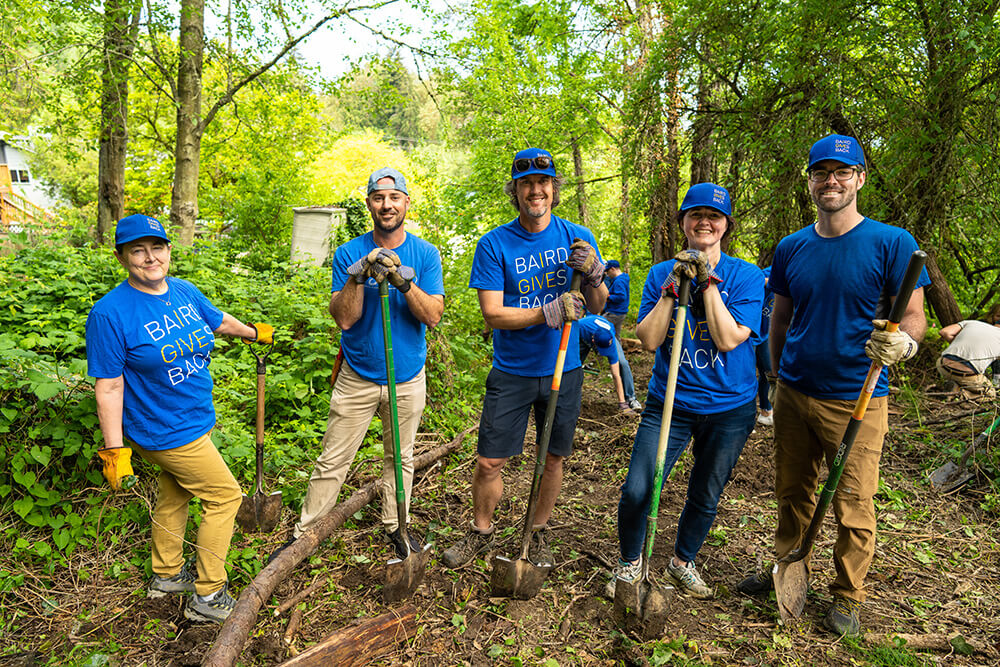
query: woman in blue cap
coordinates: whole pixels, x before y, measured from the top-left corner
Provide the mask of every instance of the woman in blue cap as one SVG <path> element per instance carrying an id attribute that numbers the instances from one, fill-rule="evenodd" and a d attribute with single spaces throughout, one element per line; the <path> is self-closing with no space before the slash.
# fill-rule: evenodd
<path id="1" fill-rule="evenodd" d="M 143 215 L 131 215 L 117 222 L 114 255 L 129 276 L 91 308 L 86 325 L 88 374 L 94 377 L 97 411 L 104 442 L 99 452 L 109 484 L 117 490 L 132 474 L 130 444 L 149 462 L 161 468 L 156 504 L 152 512 L 152 578 L 146 590 L 147 597 L 156 598 L 170 594 L 191 593 L 183 614 L 190 620 L 223 622 L 236 604 L 227 591 L 226 558 L 232 536 L 234 520 L 242 498 L 241 489 L 210 438 L 215 420 L 209 364 L 218 333 L 267 344 L 273 342 L 273 328 L 267 324 L 244 324 L 213 306 L 191 282 L 169 276 L 171 244 L 159 220 Z M 186 570 L 182 552 L 188 517 L 188 502 L 195 496 L 202 500 L 202 517 L 196 543 L 196 574 Z"/>
<path id="2" fill-rule="evenodd" d="M 734 224 L 728 190 L 712 183 L 700 183 L 689 188 L 676 219 L 687 240 L 687 248 L 673 259 L 652 266 L 644 285 L 636 332 L 646 348 L 656 352 L 646 405 L 634 441 L 627 478 L 622 487 L 618 511 L 620 558 L 605 592 L 612 598 L 617 576 L 632 582 L 641 576 L 641 557 L 654 482 L 654 469 L 670 358 L 680 275 L 692 277 L 691 302 L 683 335 L 683 343 L 663 475 L 668 474 L 691 440 L 693 459 L 686 501 L 678 523 L 674 552 L 666 569 L 681 589 L 698 598 L 711 598 L 714 592 L 702 579 L 695 566 L 696 557 L 714 521 L 719 498 L 754 426 L 756 411 L 755 353 L 750 336 L 759 333 L 764 281 L 760 268 L 722 252 L 722 243 L 731 234 Z"/>

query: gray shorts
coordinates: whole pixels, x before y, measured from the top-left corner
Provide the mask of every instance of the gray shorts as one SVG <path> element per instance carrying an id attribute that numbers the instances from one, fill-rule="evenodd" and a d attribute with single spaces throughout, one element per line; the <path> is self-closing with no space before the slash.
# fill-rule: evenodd
<path id="1" fill-rule="evenodd" d="M 522 453 L 529 413 L 534 408 L 536 431 L 536 443 L 541 440 L 552 377 L 523 377 L 510 374 L 493 368 L 488 375 L 479 430 L 477 451 L 479 455 L 488 458 L 507 458 Z M 571 454 L 575 427 L 581 411 L 582 386 L 583 374 L 582 367 L 562 373 L 560 389 L 548 450 L 551 454 L 565 457 Z"/>

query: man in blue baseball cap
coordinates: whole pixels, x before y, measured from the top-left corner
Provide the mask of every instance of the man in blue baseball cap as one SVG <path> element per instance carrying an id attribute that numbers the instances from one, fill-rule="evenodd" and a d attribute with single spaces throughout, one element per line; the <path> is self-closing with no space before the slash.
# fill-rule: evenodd
<path id="1" fill-rule="evenodd" d="M 529 148 L 519 151 L 512 160 L 510 179 L 503 188 L 518 216 L 484 235 L 476 246 L 469 287 L 477 289 L 480 306 L 487 325 L 493 328 L 493 367 L 487 379 L 473 481 L 473 521 L 465 537 L 443 553 L 443 562 L 450 567 L 460 567 L 491 547 L 496 528 L 492 518 L 503 492 L 501 472 L 509 457 L 521 454 L 529 415 L 534 408 L 539 441 L 541 430 L 564 323 L 580 320 L 588 310 L 597 315 L 605 304 L 604 263 L 598 252 L 596 239 L 590 230 L 554 215 L 563 181 L 557 173 L 552 155 L 542 148 Z M 532 534 L 528 559 L 539 565 L 551 565 L 554 560 L 547 541 L 547 525 L 560 490 L 564 459 L 571 454 L 574 430 L 580 412 L 583 375 L 579 353 L 578 327 L 572 326 Z M 583 274 L 581 291 L 570 291 L 573 270 Z"/>
<path id="2" fill-rule="evenodd" d="M 886 367 L 913 357 L 926 329 L 922 288 L 931 282 L 923 271 L 897 332 L 886 332 L 886 318 L 917 243 L 907 231 L 868 218 L 858 212 L 857 197 L 866 180 L 864 149 L 855 137 L 833 134 L 816 141 L 809 152 L 806 172 L 809 192 L 817 209 L 817 222 L 782 239 L 776 249 L 768 285 L 775 295 L 769 336 L 774 388 L 775 492 L 778 504 L 778 524 L 775 540 L 776 559 L 781 559 L 800 546 L 814 510 L 821 461 L 834 459 L 873 359 Z M 833 554 L 836 576 L 829 589 L 835 598 L 823 624 L 839 636 L 860 634 L 859 609 L 866 597 L 865 579 L 875 551 L 876 518 L 874 504 L 882 445 L 888 426 L 888 373 L 881 373 L 832 502 L 839 532 Z M 749 595 L 765 595 L 773 586 L 771 573 L 754 573 L 737 586 Z"/>

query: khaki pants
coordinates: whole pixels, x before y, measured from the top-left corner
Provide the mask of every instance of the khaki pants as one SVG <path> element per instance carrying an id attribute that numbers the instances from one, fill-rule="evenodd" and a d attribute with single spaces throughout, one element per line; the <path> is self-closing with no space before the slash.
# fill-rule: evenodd
<path id="1" fill-rule="evenodd" d="M 384 458 L 381 483 L 382 493 L 382 522 L 390 533 L 398 528 L 392 443 L 392 431 L 388 397 L 388 388 L 365 380 L 345 363 L 341 369 L 332 392 L 327 430 L 322 441 L 322 451 L 315 465 L 310 479 L 299 522 L 295 525 L 294 536 L 298 536 L 320 517 L 335 506 L 342 485 L 374 415 L 378 411 L 383 424 L 383 438 Z M 409 507 L 413 474 L 413 456 L 414 442 L 426 400 L 425 373 L 423 369 L 413 380 L 397 384 L 396 391 L 400 432 L 403 478 L 407 507 Z"/>
<path id="2" fill-rule="evenodd" d="M 606 313 L 601 316 L 603 317 L 613 324 L 615 330 L 615 334 L 617 338 L 621 339 L 621 331 L 626 314 L 614 314 Z"/>
<path id="3" fill-rule="evenodd" d="M 955 382 L 961 390 L 965 391 L 970 398 L 981 398 L 992 399 L 996 398 L 996 390 L 991 381 L 983 374 L 974 373 L 969 369 L 959 369 L 948 364 L 943 358 L 939 357 L 936 364 L 937 369 L 942 378 Z"/>
<path id="4" fill-rule="evenodd" d="M 815 399 L 798 392 L 780 382 L 774 409 L 775 448 L 775 491 L 778 504 L 778 523 L 775 545 L 778 560 L 798 548 L 809 524 L 816 504 L 821 459 L 825 458 L 829 468 L 836 454 L 856 401 Z M 836 577 L 830 588 L 830 592 L 863 602 L 866 596 L 864 581 L 874 555 L 876 532 L 876 518 L 873 498 L 878 488 L 880 456 L 884 437 L 888 430 L 888 397 L 872 398 L 848 458 L 836 492 L 831 502 L 838 529 L 834 552 Z"/>
<path id="5" fill-rule="evenodd" d="M 183 545 L 188 516 L 188 503 L 193 496 L 202 500 L 202 519 L 198 529 L 196 547 L 197 593 L 203 596 L 221 589 L 228 579 L 225 564 L 233 532 L 234 520 L 242 500 L 242 490 L 211 440 L 210 432 L 192 442 L 174 449 L 155 451 L 131 444 L 144 459 L 160 468 L 158 496 L 152 515 L 152 570 L 159 577 L 169 577 L 178 573 L 183 565 Z"/>

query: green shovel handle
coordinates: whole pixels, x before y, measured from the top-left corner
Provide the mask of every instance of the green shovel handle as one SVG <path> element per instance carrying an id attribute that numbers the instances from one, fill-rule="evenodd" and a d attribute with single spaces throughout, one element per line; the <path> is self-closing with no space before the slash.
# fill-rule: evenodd
<path id="1" fill-rule="evenodd" d="M 381 309 L 388 397 L 392 434 L 392 440 L 395 486 L 395 496 L 397 507 L 397 518 L 403 541 L 409 547 L 408 539 L 406 539 L 406 519 L 407 511 L 403 478 L 397 402 L 389 303 L 388 282 L 384 280 L 379 283 L 379 290 Z"/>

